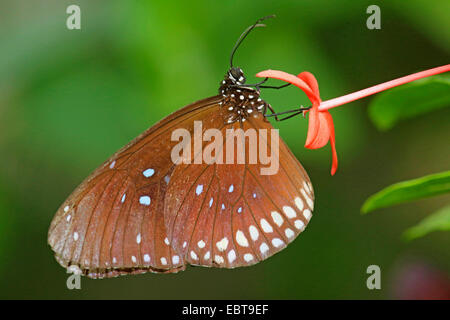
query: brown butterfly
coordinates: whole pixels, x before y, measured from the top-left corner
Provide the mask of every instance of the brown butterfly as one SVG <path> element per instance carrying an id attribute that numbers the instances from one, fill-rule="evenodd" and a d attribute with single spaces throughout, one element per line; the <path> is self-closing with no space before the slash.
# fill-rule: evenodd
<path id="1" fill-rule="evenodd" d="M 232 63 L 235 51 L 251 30 L 259 26 L 264 17 L 246 29 L 237 42 L 231 54 L 230 67 L 219 89 L 219 95 L 204 99 L 184 107 L 157 123 L 117 152 L 90 175 L 68 198 L 57 211 L 49 229 L 48 240 L 58 262 L 70 271 L 94 278 L 100 278 L 149 272 L 170 273 L 184 270 L 187 264 L 203 266 L 230 268 L 253 265 L 282 250 L 302 232 L 310 220 L 313 210 L 314 192 L 307 173 L 282 140 L 273 140 L 271 135 L 260 139 L 258 143 L 269 151 L 277 149 L 279 153 L 279 169 L 274 175 L 261 174 L 266 163 L 250 161 L 251 142 L 245 140 L 241 149 L 227 144 L 233 137 L 227 136 L 227 129 L 237 129 L 273 132 L 273 128 L 266 118 L 271 106 L 260 98 L 260 88 L 272 88 L 263 84 L 266 80 L 254 85 L 247 84 L 243 71 Z M 179 141 L 172 139 L 173 130 L 182 129 L 191 134 L 195 134 L 195 123 L 201 123 L 203 135 L 209 128 L 220 132 L 225 139 L 214 152 L 215 161 L 233 148 L 235 161 L 242 154 L 244 161 L 231 163 L 216 161 L 212 163 L 197 161 L 203 153 L 195 152 L 195 141 L 188 142 L 194 152 L 182 161 L 174 162 L 172 154 Z M 202 141 L 201 148 L 211 146 L 211 141 Z"/>

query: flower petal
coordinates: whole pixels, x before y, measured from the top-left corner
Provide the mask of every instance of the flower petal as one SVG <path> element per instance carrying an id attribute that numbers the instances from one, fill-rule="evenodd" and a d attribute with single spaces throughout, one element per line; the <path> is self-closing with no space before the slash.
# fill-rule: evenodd
<path id="1" fill-rule="evenodd" d="M 308 129 L 307 136 L 305 144 L 305 148 L 308 148 L 313 149 L 312 145 L 318 134 L 320 129 L 320 125 L 319 112 L 317 106 L 313 107 L 309 110 L 308 114 L 309 118 L 308 125 Z"/>
<path id="2" fill-rule="evenodd" d="M 312 149 L 317 149 L 322 147 L 326 145 L 328 142 L 330 138 L 330 132 L 327 119 L 327 114 L 323 112 L 318 111 L 319 127 L 319 128 L 316 135 L 313 140 L 308 146 L 307 148 Z"/>
<path id="3" fill-rule="evenodd" d="M 307 83 L 311 90 L 314 94 L 314 99 L 319 105 L 321 101 L 319 89 L 317 81 L 313 74 L 309 72 L 301 72 L 297 77 L 301 79 L 305 82 Z M 311 102 L 314 102 L 312 98 L 310 97 Z"/>
<path id="4" fill-rule="evenodd" d="M 311 101 L 311 97 L 315 97 L 315 95 L 310 86 L 306 84 L 303 80 L 291 74 L 282 71 L 274 70 L 265 70 L 256 74 L 256 77 L 265 77 L 272 78 L 285 81 L 290 83 L 298 87 L 306 93 Z"/>
<path id="5" fill-rule="evenodd" d="M 320 112 L 324 114 L 327 122 L 328 129 L 330 133 L 330 142 L 332 150 L 332 164 L 331 175 L 334 175 L 337 169 L 338 165 L 338 161 L 336 148 L 335 143 L 335 133 L 333 121 L 331 114 L 327 111 L 323 112 Z"/>

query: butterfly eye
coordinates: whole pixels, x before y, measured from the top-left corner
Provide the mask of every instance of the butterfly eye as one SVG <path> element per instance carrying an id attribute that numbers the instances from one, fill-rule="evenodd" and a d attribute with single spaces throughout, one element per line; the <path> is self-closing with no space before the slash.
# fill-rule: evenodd
<path id="1" fill-rule="evenodd" d="M 239 84 L 241 84 L 245 83 L 245 77 L 242 70 L 240 68 L 234 67 L 230 69 L 230 75 L 233 79 L 235 81 Z"/>

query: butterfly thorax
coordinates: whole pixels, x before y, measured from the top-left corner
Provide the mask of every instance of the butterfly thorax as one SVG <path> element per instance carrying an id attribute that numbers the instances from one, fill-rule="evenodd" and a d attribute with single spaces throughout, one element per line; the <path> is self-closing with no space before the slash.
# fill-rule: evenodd
<path id="1" fill-rule="evenodd" d="M 242 70 L 235 68 L 240 71 L 238 72 L 232 68 L 227 73 L 219 88 L 219 94 L 222 94 L 223 99 L 219 104 L 224 108 L 226 108 L 226 112 L 225 123 L 232 123 L 237 121 L 244 122 L 249 116 L 258 116 L 264 113 L 266 102 L 260 98 L 260 91 L 245 85 L 245 78 L 243 75 Z"/>

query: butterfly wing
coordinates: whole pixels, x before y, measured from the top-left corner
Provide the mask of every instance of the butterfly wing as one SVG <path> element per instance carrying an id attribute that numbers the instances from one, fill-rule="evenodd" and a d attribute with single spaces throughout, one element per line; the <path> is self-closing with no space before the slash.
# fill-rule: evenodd
<path id="1" fill-rule="evenodd" d="M 279 149 L 279 170 L 270 175 L 263 175 L 261 169 L 268 167 L 262 163 L 260 158 L 254 163 L 250 161 L 250 145 L 247 139 L 245 145 L 245 163 L 241 164 L 211 163 L 193 164 L 181 164 L 174 169 L 165 199 L 165 216 L 166 228 L 173 247 L 189 264 L 231 268 L 252 265 L 269 257 L 283 249 L 302 232 L 312 216 L 314 195 L 310 179 L 301 165 L 281 139 L 272 141 L 269 137 L 273 128 L 260 113 L 255 113 L 253 117 L 249 117 L 246 122 L 223 126 L 223 122 L 206 124 L 203 129 L 220 128 L 225 141 L 222 145 L 226 146 L 231 138 L 226 133 L 226 129 L 256 129 L 256 133 L 264 128 L 268 134 L 266 140 L 260 137 L 262 144 L 275 149 Z M 222 158 L 225 151 L 217 150 L 215 160 Z M 235 143 L 235 162 L 239 151 Z M 213 142 L 208 142 L 203 145 L 204 149 Z M 193 160 L 201 154 L 192 154 Z"/>
<path id="2" fill-rule="evenodd" d="M 48 242 L 55 253 L 56 259 L 62 266 L 94 278 L 98 278 L 151 271 L 156 272 L 176 272 L 184 269 L 184 259 L 173 251 L 166 234 L 164 216 L 164 198 L 175 166 L 171 160 L 171 149 L 178 142 L 170 140 L 174 128 L 185 128 L 192 133 L 194 120 L 211 119 L 211 114 L 217 111 L 220 97 L 211 97 L 184 107 L 153 126 L 116 153 L 95 171 L 68 197 L 55 214 L 48 233 Z"/>

